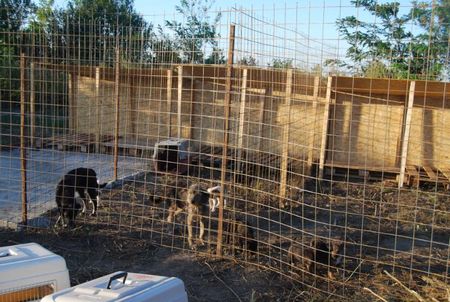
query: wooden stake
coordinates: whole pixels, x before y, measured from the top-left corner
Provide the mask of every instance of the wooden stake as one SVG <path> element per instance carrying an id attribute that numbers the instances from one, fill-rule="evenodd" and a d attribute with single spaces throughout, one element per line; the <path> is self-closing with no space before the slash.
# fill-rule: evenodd
<path id="1" fill-rule="evenodd" d="M 324 166 L 326 154 L 327 140 L 328 131 L 329 117 L 330 105 L 331 99 L 331 95 L 332 77 L 328 77 L 327 86 L 325 105 L 323 120 L 323 125 L 321 141 L 321 146 L 319 164 L 319 179 L 322 179 L 323 177 Z"/>
<path id="2" fill-rule="evenodd" d="M 231 97 L 232 83 L 233 62 L 234 52 L 235 30 L 235 24 L 230 24 L 229 42 L 228 55 L 226 75 L 225 98 L 224 103 L 224 126 L 223 128 L 224 132 L 223 149 L 221 171 L 221 185 L 219 209 L 218 218 L 218 225 L 217 242 L 216 253 L 219 258 L 222 254 L 222 246 L 223 224 L 223 213 L 224 195 L 224 191 L 226 191 L 225 184 L 227 161 L 228 144 L 229 136 L 229 126 Z"/>
<path id="3" fill-rule="evenodd" d="M 284 201 L 286 197 L 287 170 L 288 165 L 289 143 L 289 137 L 291 118 L 291 109 L 292 101 L 291 103 L 292 83 L 292 69 L 288 69 L 286 75 L 287 78 L 286 83 L 286 105 L 288 109 L 288 114 L 287 123 L 283 125 L 282 144 L 282 149 L 280 171 L 280 181 L 279 204 L 280 208 L 284 208 Z"/>
<path id="4" fill-rule="evenodd" d="M 415 88 L 415 81 L 411 81 L 409 89 L 408 105 L 406 111 L 406 115 L 405 122 L 403 126 L 404 128 L 402 140 L 401 162 L 400 165 L 400 174 L 398 180 L 398 188 L 403 187 L 405 174 L 406 165 L 408 149 L 411 124 L 412 113 L 414 100 Z"/>
<path id="5" fill-rule="evenodd" d="M 100 68 L 96 66 L 95 73 L 95 90 L 96 110 L 96 141 L 95 150 L 98 154 L 100 151 L 101 129 L 101 105 L 102 101 L 101 100 L 99 91 L 100 87 Z"/>
<path id="6" fill-rule="evenodd" d="M 22 224 L 27 226 L 27 186 L 26 163 L 25 124 L 25 69 L 25 55 L 21 52 L 20 61 L 20 152 L 21 168 L 22 190 Z"/>
<path id="7" fill-rule="evenodd" d="M 118 158 L 118 146 L 119 134 L 119 130 L 120 122 L 119 124 L 120 112 L 120 57 L 120 53 L 119 49 L 118 42 L 116 46 L 116 50 L 115 83 L 115 124 L 114 147 L 114 180 L 117 180 Z"/>
<path id="8" fill-rule="evenodd" d="M 265 94 L 260 97 L 259 118 L 258 131 L 258 135 L 257 150 L 260 152 L 262 149 L 262 140 L 264 128 L 264 124 L 266 111 L 265 108 L 266 104 L 266 100 L 268 99 L 272 92 L 271 88 L 266 88 L 265 90 Z"/>
<path id="9" fill-rule="evenodd" d="M 74 133 L 77 131 L 77 75 L 74 73 L 70 72 L 68 75 L 69 105 L 69 127 L 71 132 Z"/>
<path id="10" fill-rule="evenodd" d="M 168 70 L 167 71 L 167 86 L 166 90 L 167 96 L 167 109 L 166 107 L 167 113 L 167 117 L 168 133 L 168 137 L 171 137 L 171 113 L 172 89 L 172 70 L 170 69 Z"/>
<path id="11" fill-rule="evenodd" d="M 194 121 L 193 121 L 195 110 L 194 112 L 195 106 L 195 99 L 196 83 L 194 77 L 192 77 L 191 91 L 190 94 L 190 111 L 189 109 L 190 114 L 189 119 L 190 117 L 189 130 L 189 139 L 192 139 L 193 137 Z"/>
<path id="12" fill-rule="evenodd" d="M 177 98 L 178 96 L 177 103 L 177 132 L 178 138 L 182 138 L 182 129 L 181 131 L 182 125 L 181 117 L 182 105 L 182 98 L 183 78 L 183 68 L 182 66 L 178 66 L 178 93 Z"/>
<path id="13" fill-rule="evenodd" d="M 35 101 L 35 91 L 34 74 L 35 66 L 33 62 L 31 62 L 30 65 L 30 129 L 31 147 L 35 148 L 35 139 L 36 133 L 35 129 L 36 125 Z"/>
<path id="14" fill-rule="evenodd" d="M 317 75 L 314 79 L 314 84 L 313 101 L 312 110 L 314 117 L 314 126 L 310 129 L 314 132 L 310 133 L 309 140 L 308 154 L 307 161 L 307 174 L 311 174 L 312 165 L 313 161 L 314 147 L 316 123 L 317 106 L 318 100 L 319 87 L 320 79 Z"/>
<path id="15" fill-rule="evenodd" d="M 240 100 L 239 121 L 238 135 L 237 150 L 237 158 L 238 164 L 241 160 L 242 154 L 243 136 L 244 130 L 245 115 L 246 101 L 247 79 L 247 75 L 248 71 L 247 69 L 243 69 L 242 76 L 242 80 L 241 93 Z"/>

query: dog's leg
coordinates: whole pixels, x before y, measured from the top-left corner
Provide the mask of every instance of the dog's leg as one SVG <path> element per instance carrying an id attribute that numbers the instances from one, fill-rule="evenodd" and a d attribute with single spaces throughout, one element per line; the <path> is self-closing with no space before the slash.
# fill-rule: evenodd
<path id="1" fill-rule="evenodd" d="M 214 198 L 209 198 L 208 203 L 209 201 L 209 205 L 210 211 L 211 213 L 215 212 L 216 204 L 216 203 Z"/>
<path id="2" fill-rule="evenodd" d="M 193 248 L 193 244 L 192 240 L 193 234 L 192 224 L 193 220 L 193 214 L 190 210 L 188 213 L 187 219 L 188 233 L 188 243 L 190 248 Z"/>
<path id="3" fill-rule="evenodd" d="M 201 245 L 204 245 L 203 237 L 204 235 L 204 224 L 201 216 L 199 216 L 200 231 L 199 236 L 199 240 Z"/>

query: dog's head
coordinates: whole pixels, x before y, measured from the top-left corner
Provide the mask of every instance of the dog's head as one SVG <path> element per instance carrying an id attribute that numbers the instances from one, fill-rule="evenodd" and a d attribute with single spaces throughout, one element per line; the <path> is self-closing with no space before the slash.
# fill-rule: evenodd
<path id="1" fill-rule="evenodd" d="M 329 248 L 331 256 L 331 258 L 333 261 L 335 266 L 337 266 L 341 264 L 343 259 L 344 249 L 344 241 L 340 238 L 335 238 L 330 240 Z"/>

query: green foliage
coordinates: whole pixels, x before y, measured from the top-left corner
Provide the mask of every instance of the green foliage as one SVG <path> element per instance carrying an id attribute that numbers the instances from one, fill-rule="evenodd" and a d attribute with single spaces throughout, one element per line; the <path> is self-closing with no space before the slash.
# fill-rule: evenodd
<path id="1" fill-rule="evenodd" d="M 257 66 L 257 59 L 250 55 L 249 56 L 245 56 L 241 58 L 238 62 L 239 65 L 252 66 Z"/>
<path id="2" fill-rule="evenodd" d="M 353 67 L 353 73 L 369 76 L 400 78 L 422 78 L 435 79 L 442 75 L 446 68 L 444 63 L 448 53 L 448 20 L 450 13 L 449 0 L 441 0 L 439 8 L 432 13 L 432 6 L 428 3 L 413 3 L 413 7 L 408 14 L 400 15 L 400 2 L 379 3 L 374 0 L 352 0 L 351 2 L 355 7 L 364 9 L 376 18 L 376 23 L 363 22 L 354 16 L 345 17 L 337 20 L 337 28 L 339 32 L 349 45 L 346 55 L 353 63 L 344 65 L 349 68 Z M 423 30 L 417 34 L 407 30 L 411 27 L 408 22 L 415 22 L 421 26 Z"/>
<path id="3" fill-rule="evenodd" d="M 293 59 L 284 59 L 274 58 L 271 63 L 268 64 L 268 66 L 275 68 L 284 69 L 293 68 Z"/>
<path id="4" fill-rule="evenodd" d="M 166 20 L 166 25 L 174 35 L 175 45 L 174 45 L 179 57 L 183 63 L 210 63 L 223 64 L 225 61 L 221 49 L 219 48 L 217 38 L 220 37 L 217 31 L 217 27 L 221 17 L 219 12 L 212 21 L 210 17 L 210 12 L 213 2 L 209 0 L 181 0 L 179 5 L 176 6 L 176 10 L 179 14 L 182 22 L 175 20 Z M 210 52 L 209 56 L 205 55 Z"/>

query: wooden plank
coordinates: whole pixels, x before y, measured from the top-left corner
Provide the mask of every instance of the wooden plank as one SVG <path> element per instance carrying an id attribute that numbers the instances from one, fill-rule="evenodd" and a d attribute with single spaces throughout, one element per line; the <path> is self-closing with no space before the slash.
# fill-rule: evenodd
<path id="1" fill-rule="evenodd" d="M 414 102 L 415 88 L 415 81 L 411 81 L 409 89 L 408 105 L 406 111 L 406 115 L 403 132 L 402 142 L 401 159 L 400 168 L 400 172 L 398 180 L 398 186 L 399 188 L 403 187 L 404 182 L 406 165 L 408 149 L 410 132 L 411 125 L 412 111 Z"/>
<path id="2" fill-rule="evenodd" d="M 27 225 L 28 212 L 27 205 L 27 162 L 25 134 L 25 105 L 25 92 L 26 88 L 25 83 L 25 57 L 24 53 L 21 53 L 20 58 L 20 164 L 21 179 L 22 189 L 21 193 L 22 203 L 22 224 Z"/>
<path id="3" fill-rule="evenodd" d="M 120 117 L 120 51 L 118 45 L 118 36 L 116 42 L 116 52 L 115 73 L 116 71 L 115 78 L 114 90 L 115 96 L 114 94 L 115 100 L 115 116 L 114 149 L 113 158 L 114 156 L 114 180 L 117 180 L 118 158 L 118 149 L 119 131 L 120 123 L 119 125 Z"/>
<path id="4" fill-rule="evenodd" d="M 439 168 L 439 171 L 446 177 L 449 182 L 450 180 L 450 169 L 443 169 Z"/>
<path id="5" fill-rule="evenodd" d="M 257 144 L 257 151 L 261 151 L 262 147 L 262 140 L 264 128 L 264 124 L 266 112 L 265 109 L 266 104 L 266 100 L 271 94 L 271 90 L 272 89 L 268 88 L 266 89 L 266 93 L 265 95 L 260 97 L 259 117 L 258 132 L 258 139 L 259 137 Z"/>
<path id="6" fill-rule="evenodd" d="M 426 173 L 432 182 L 433 181 L 437 181 L 438 179 L 438 175 L 434 172 L 432 168 L 427 166 L 423 166 L 423 168 Z"/>
<path id="7" fill-rule="evenodd" d="M 219 199 L 220 200 L 218 214 L 218 228 L 217 237 L 216 254 L 218 257 L 222 256 L 223 215 L 224 213 L 224 193 L 227 189 L 225 185 L 226 178 L 227 156 L 228 147 L 229 131 L 229 123 L 231 107 L 231 102 L 232 80 L 234 55 L 235 35 L 235 24 L 230 24 L 229 40 L 228 55 L 226 67 L 226 80 L 224 110 L 224 125 L 223 129 L 224 131 L 223 148 L 221 168 L 221 179 L 220 183 L 221 187 Z"/>
<path id="8" fill-rule="evenodd" d="M 324 112 L 322 128 L 321 145 L 319 164 L 319 179 L 323 178 L 323 173 L 326 153 L 327 141 L 328 130 L 329 118 L 331 95 L 332 77 L 328 77 L 327 85 L 326 98 L 325 108 Z"/>
<path id="9" fill-rule="evenodd" d="M 68 78 L 68 86 L 69 94 L 68 92 L 69 100 L 69 127 L 70 129 L 74 134 L 77 130 L 78 121 L 77 112 L 77 75 L 74 73 L 69 73 Z"/>
<path id="10" fill-rule="evenodd" d="M 420 175 L 418 171 L 415 166 L 411 165 L 406 166 L 407 179 L 406 183 L 408 184 L 408 186 L 416 185 L 419 183 L 420 179 Z"/>
<path id="11" fill-rule="evenodd" d="M 171 137 L 171 114 L 172 106 L 171 108 L 172 96 L 172 70 L 170 69 L 168 70 L 167 71 L 167 86 L 166 90 L 167 96 L 167 106 L 166 104 L 167 117 L 168 137 Z"/>
<path id="12" fill-rule="evenodd" d="M 244 133 L 245 111 L 246 105 L 246 101 L 247 79 L 247 74 L 248 70 L 247 69 L 243 69 L 242 74 L 242 79 L 241 92 L 240 99 L 239 120 L 238 132 L 237 153 L 237 159 L 239 163 L 241 161 L 242 155 L 243 139 Z"/>
<path id="13" fill-rule="evenodd" d="M 95 93 L 96 115 L 96 136 L 95 141 L 96 143 L 95 148 L 95 152 L 98 153 L 100 152 L 100 148 L 101 126 L 101 107 L 102 101 L 100 97 L 100 67 L 96 67 L 95 72 Z"/>
<path id="14" fill-rule="evenodd" d="M 189 119 L 190 119 L 189 126 L 189 139 L 192 139 L 193 137 L 194 122 L 193 119 L 195 115 L 195 98 L 196 86 L 196 82 L 194 78 L 192 78 L 191 90 L 190 99 L 190 107 L 189 114 L 190 112 Z"/>
<path id="15" fill-rule="evenodd" d="M 36 125 L 35 101 L 35 81 L 34 79 L 35 65 L 32 61 L 30 64 L 30 76 L 29 80 L 30 86 L 30 132 L 31 146 L 35 148 L 35 139 L 36 133 L 35 129 Z"/>
<path id="16" fill-rule="evenodd" d="M 288 109 L 288 114 L 287 123 L 283 126 L 282 145 L 282 149 L 280 171 L 280 181 L 279 204 L 280 208 L 284 208 L 284 202 L 286 195 L 287 173 L 288 160 L 289 148 L 289 137 L 291 118 L 291 109 L 292 101 L 291 103 L 292 81 L 292 69 L 288 69 L 286 74 L 287 78 L 286 83 L 286 97 L 285 102 Z"/>
<path id="17" fill-rule="evenodd" d="M 312 127 L 314 133 L 310 133 L 309 136 L 308 154 L 307 161 L 307 174 L 311 174 L 312 165 L 313 161 L 314 146 L 315 136 L 315 128 L 316 120 L 317 108 L 319 89 L 320 78 L 317 75 L 314 79 L 314 90 L 313 95 L 314 99 L 312 107 L 312 113 L 314 116 L 314 127 Z"/>
<path id="18" fill-rule="evenodd" d="M 443 169 L 439 168 L 439 170 L 444 176 L 447 180 L 447 184 L 445 186 L 448 191 L 450 188 L 450 169 L 445 169 L 445 168 Z"/>
<path id="19" fill-rule="evenodd" d="M 182 105 L 182 101 L 183 75 L 183 68 L 182 66 L 178 66 L 178 82 L 177 109 L 177 132 L 178 138 L 182 138 L 182 124 L 181 117 Z"/>

